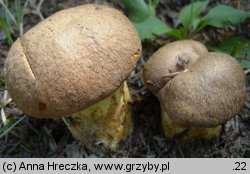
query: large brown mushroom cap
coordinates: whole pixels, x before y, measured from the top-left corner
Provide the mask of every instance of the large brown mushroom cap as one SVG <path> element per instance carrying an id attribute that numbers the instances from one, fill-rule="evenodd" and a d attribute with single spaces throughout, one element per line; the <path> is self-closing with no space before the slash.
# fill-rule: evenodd
<path id="1" fill-rule="evenodd" d="M 16 104 L 27 114 L 38 117 L 50 117 L 63 116 L 77 112 L 106 97 L 116 90 L 132 71 L 140 55 L 141 49 L 141 42 L 137 32 L 129 20 L 120 12 L 110 7 L 98 5 L 86 5 L 68 9 L 58 12 L 40 23 L 31 29 L 13 44 L 6 59 L 4 68 L 6 83 L 10 94 Z"/>
<path id="2" fill-rule="evenodd" d="M 212 127 L 224 123 L 238 113 L 244 106 L 246 95 L 246 78 L 243 70 L 240 64 L 232 57 L 223 53 L 218 53 L 210 52 L 200 59 L 190 68 L 188 72 L 180 74 L 171 79 L 158 94 L 157 96 L 162 105 L 162 109 L 166 111 L 168 115 L 176 124 L 184 126 L 201 127 Z"/>
<path id="3" fill-rule="evenodd" d="M 166 84 L 169 79 L 170 78 L 165 78 L 163 77 L 171 73 L 176 72 L 182 70 L 178 66 L 178 62 L 181 61 L 187 64 L 187 66 L 191 66 L 204 54 L 208 52 L 205 46 L 199 42 L 192 40 L 183 40 L 181 41 L 177 41 L 169 43 L 162 47 L 153 54 L 147 62 L 144 67 L 143 74 L 143 78 L 145 83 L 149 89 L 149 90 L 155 94 Z"/>

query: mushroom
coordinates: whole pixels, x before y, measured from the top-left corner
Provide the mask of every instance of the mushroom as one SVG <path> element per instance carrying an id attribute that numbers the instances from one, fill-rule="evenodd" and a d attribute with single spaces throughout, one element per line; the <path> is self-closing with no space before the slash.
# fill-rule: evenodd
<path id="1" fill-rule="evenodd" d="M 87 147 L 92 148 L 94 144 L 104 143 L 108 147 L 115 148 L 120 141 L 126 138 L 131 131 L 132 127 L 130 102 L 131 100 L 128 88 L 125 80 L 133 70 L 141 53 L 141 42 L 138 33 L 129 20 L 119 11 L 113 8 L 106 6 L 89 4 L 67 9 L 60 11 L 49 17 L 35 26 L 15 41 L 11 48 L 5 61 L 4 69 L 5 75 L 5 81 L 10 94 L 17 106 L 30 116 L 41 118 L 58 118 L 63 117 L 69 129 L 75 138 L 85 143 Z"/>
<path id="2" fill-rule="evenodd" d="M 219 135 L 221 129 L 220 125 L 224 123 L 240 112 L 244 105 L 246 97 L 246 78 L 243 70 L 240 64 L 232 57 L 224 53 L 208 52 L 204 45 L 196 41 L 190 40 L 185 40 L 181 41 L 176 41 L 168 44 L 159 49 L 147 62 L 144 68 L 143 75 L 144 81 L 149 90 L 156 95 L 161 105 L 161 115 L 164 134 L 168 137 L 179 137 L 180 140 L 185 141 L 192 139 L 202 138 L 208 140 Z"/>

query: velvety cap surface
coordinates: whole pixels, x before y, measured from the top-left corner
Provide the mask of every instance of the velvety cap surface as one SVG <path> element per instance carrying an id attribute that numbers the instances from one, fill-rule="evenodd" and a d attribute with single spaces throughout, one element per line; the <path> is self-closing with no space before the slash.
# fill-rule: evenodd
<path id="1" fill-rule="evenodd" d="M 106 97 L 116 90 L 129 75 L 134 68 L 141 52 L 141 42 L 137 32 L 127 17 L 117 10 L 106 6 L 96 5 L 86 5 L 64 10 L 56 13 L 43 21 L 31 29 L 15 42 L 12 46 L 6 59 L 4 68 L 6 84 L 10 94 L 17 106 L 27 114 L 38 117 L 48 117 L 65 116 L 79 111 Z"/>
<path id="2" fill-rule="evenodd" d="M 204 57 L 200 59 L 192 66 L 188 72 L 178 75 L 169 81 L 158 94 L 158 98 L 162 104 L 162 109 L 164 109 L 172 120 L 179 125 L 190 127 L 213 127 L 224 123 L 241 111 L 245 103 L 246 97 L 246 77 L 240 63 L 234 58 L 226 54 L 222 53 L 209 52 Z"/>
<path id="3" fill-rule="evenodd" d="M 146 63 L 144 67 L 143 74 L 143 79 L 148 88 L 151 92 L 155 94 L 166 84 L 169 79 L 167 78 L 162 78 L 165 76 L 171 73 L 177 72 L 181 70 L 180 69 L 177 65 L 179 60 L 184 61 L 186 62 L 187 66 L 192 66 L 203 54 L 207 53 L 207 50 L 205 46 L 199 42 L 192 40 L 182 40 L 180 41 L 176 41 L 165 45 L 155 52 L 149 59 Z"/>

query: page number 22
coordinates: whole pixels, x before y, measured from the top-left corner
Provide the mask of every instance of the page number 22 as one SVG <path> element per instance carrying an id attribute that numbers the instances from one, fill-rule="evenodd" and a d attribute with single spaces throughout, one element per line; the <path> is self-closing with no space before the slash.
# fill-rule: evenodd
<path id="1" fill-rule="evenodd" d="M 246 162 L 235 162 L 235 168 L 232 170 L 246 170 Z"/>

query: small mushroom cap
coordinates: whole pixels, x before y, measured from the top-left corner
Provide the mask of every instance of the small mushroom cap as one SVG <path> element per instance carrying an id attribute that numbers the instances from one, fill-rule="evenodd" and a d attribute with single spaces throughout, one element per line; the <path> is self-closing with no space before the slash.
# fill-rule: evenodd
<path id="1" fill-rule="evenodd" d="M 180 74 L 171 79 L 158 94 L 157 96 L 162 105 L 162 109 L 164 109 L 172 120 L 179 125 L 197 127 L 211 127 L 222 124 L 231 118 L 236 114 L 240 112 L 244 105 L 246 98 L 246 78 L 243 70 L 239 62 L 229 55 L 222 53 L 209 52 L 192 66 L 188 72 Z"/>
<path id="2" fill-rule="evenodd" d="M 15 42 L 12 46 L 6 59 L 4 68 L 6 84 L 10 94 L 17 106 L 29 115 L 40 117 L 52 117 L 65 116 L 80 111 L 94 103 L 105 98 L 115 91 L 130 74 L 134 68 L 141 52 L 141 42 L 138 33 L 130 21 L 119 11 L 106 6 L 90 4 L 92 5 L 85 5 L 60 11 L 43 21 L 31 29 Z"/>
<path id="3" fill-rule="evenodd" d="M 208 52 L 205 46 L 199 42 L 192 40 L 183 40 L 181 41 L 177 41 L 169 43 L 162 47 L 153 54 L 146 63 L 144 67 L 143 74 L 143 78 L 144 82 L 150 91 L 155 94 L 165 85 L 170 78 L 164 78 L 167 74 L 175 72 L 180 71 L 180 67 L 177 65 L 180 60 L 186 63 L 187 66 L 191 66 L 204 54 Z"/>

